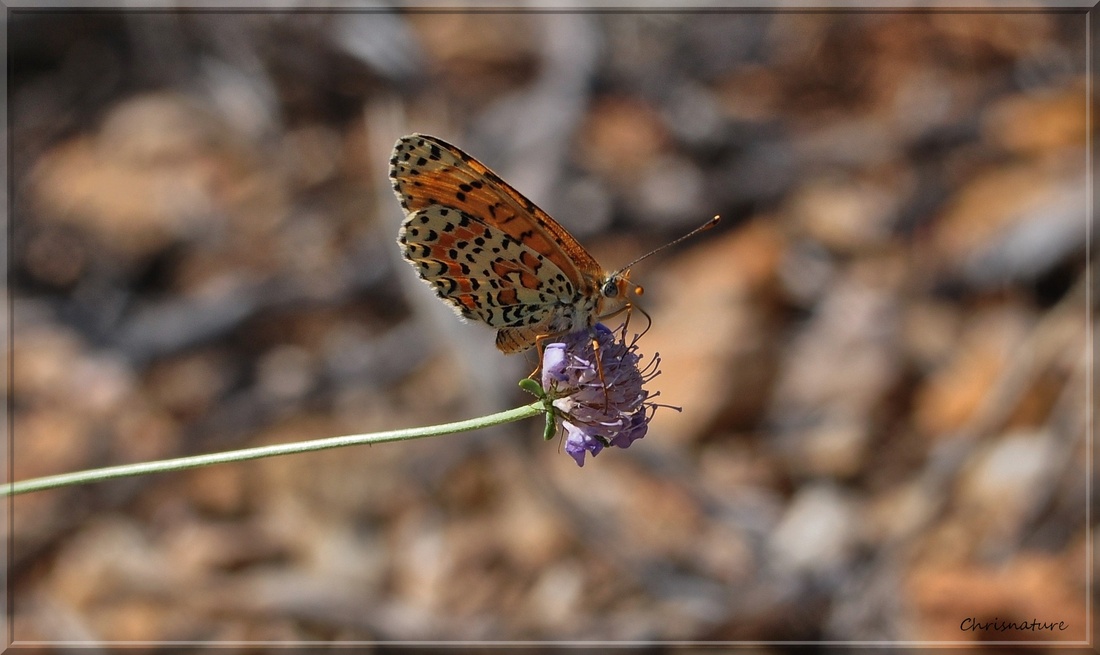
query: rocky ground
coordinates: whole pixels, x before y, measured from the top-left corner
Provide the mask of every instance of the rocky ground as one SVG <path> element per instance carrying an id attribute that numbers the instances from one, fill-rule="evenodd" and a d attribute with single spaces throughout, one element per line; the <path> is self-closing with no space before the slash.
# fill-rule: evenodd
<path id="1" fill-rule="evenodd" d="M 13 639 L 97 641 L 564 640 L 1067 642 L 1085 640 L 1088 616 L 1090 333 L 1096 302 L 1089 282 L 1084 13 L 897 13 L 20 13 L 9 23 L 12 214 L 10 277 L 14 333 L 12 470 L 15 479 L 150 459 L 457 420 L 530 402 L 515 385 L 536 362 L 495 352 L 491 329 L 461 323 L 419 282 L 394 243 L 401 214 L 385 175 L 395 138 L 416 131 L 442 136 L 485 162 L 564 224 L 610 269 L 721 213 L 721 226 L 634 269 L 652 325 L 639 348 L 661 355 L 660 398 L 684 411 L 659 410 L 646 439 L 577 466 L 534 420 L 482 432 L 236 464 L 18 496 L 11 505 L 10 600 Z"/>

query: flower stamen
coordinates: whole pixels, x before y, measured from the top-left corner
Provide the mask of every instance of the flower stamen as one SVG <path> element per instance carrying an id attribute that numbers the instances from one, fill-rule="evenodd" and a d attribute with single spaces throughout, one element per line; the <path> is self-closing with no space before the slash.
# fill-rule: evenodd
<path id="1" fill-rule="evenodd" d="M 643 387 L 660 373 L 658 355 L 639 368 L 642 357 L 637 352 L 637 336 L 627 344 L 624 326 L 617 334 L 600 323 L 588 330 L 565 335 L 558 341 L 544 345 L 542 362 L 542 382 L 547 410 L 566 435 L 565 451 L 583 467 L 586 452 L 596 456 L 604 447 L 614 446 L 625 448 L 645 435 L 657 407 L 661 406 L 680 409 L 651 401 L 660 394 L 648 391 Z M 551 419 L 547 418 L 548 432 Z"/>

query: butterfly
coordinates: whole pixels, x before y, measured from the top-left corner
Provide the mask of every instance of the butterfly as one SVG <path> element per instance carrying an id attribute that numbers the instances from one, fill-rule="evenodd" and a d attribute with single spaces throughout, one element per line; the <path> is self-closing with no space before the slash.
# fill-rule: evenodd
<path id="1" fill-rule="evenodd" d="M 496 347 L 504 353 L 523 352 L 547 338 L 592 328 L 596 323 L 632 308 L 628 293 L 642 294 L 640 285 L 630 289 L 629 268 L 649 254 L 616 271 L 606 271 L 564 227 L 476 159 L 440 138 L 414 133 L 397 139 L 390 162 L 390 180 L 405 215 L 397 239 L 404 255 L 425 282 L 461 316 L 497 328 Z M 715 225 L 717 217 L 667 246 Z"/>

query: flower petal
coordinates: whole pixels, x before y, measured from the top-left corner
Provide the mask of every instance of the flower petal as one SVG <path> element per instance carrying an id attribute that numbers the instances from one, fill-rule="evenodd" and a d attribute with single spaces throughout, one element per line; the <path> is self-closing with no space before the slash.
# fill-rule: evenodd
<path id="1" fill-rule="evenodd" d="M 565 343 L 551 343 L 546 345 L 543 352 L 542 367 L 542 385 L 545 390 L 549 390 L 555 382 L 565 382 L 568 378 L 566 369 L 568 362 Z"/>
<path id="2" fill-rule="evenodd" d="M 573 457 L 579 466 L 583 467 L 586 452 L 590 452 L 594 458 L 604 447 L 602 443 L 595 437 L 588 434 L 586 430 L 567 422 L 562 422 L 567 434 L 565 448 L 566 453 Z"/>
<path id="3" fill-rule="evenodd" d="M 556 417 L 567 434 L 565 451 L 583 466 L 586 453 L 596 454 L 609 445 L 624 448 L 646 435 L 656 405 L 649 401 L 651 394 L 643 387 L 658 374 L 659 359 L 654 357 L 644 370 L 638 368 L 641 359 L 635 342 L 624 342 L 625 329 L 617 333 L 598 323 L 590 330 L 566 334 L 557 342 L 546 345 L 543 352 L 542 377 L 547 397 Z"/>

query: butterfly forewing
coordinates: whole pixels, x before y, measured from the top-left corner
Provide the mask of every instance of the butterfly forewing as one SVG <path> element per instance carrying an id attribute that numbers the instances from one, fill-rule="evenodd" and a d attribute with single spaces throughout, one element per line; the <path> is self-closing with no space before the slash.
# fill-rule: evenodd
<path id="1" fill-rule="evenodd" d="M 567 274 L 578 276 L 583 273 L 598 278 L 603 272 L 600 266 L 574 238 L 552 218 L 481 163 L 459 149 L 435 137 L 413 134 L 397 141 L 391 162 L 391 178 L 402 207 L 408 212 L 435 205 L 453 207 L 501 230 L 513 238 L 544 254 Z"/>
<path id="2" fill-rule="evenodd" d="M 565 229 L 489 169 L 459 149 L 436 138 L 423 135 L 409 135 L 398 140 L 391 161 L 391 178 L 396 195 L 406 213 L 398 238 L 406 258 L 417 268 L 418 274 L 461 314 L 499 329 L 497 345 L 503 352 L 517 352 L 532 346 L 540 335 L 559 334 L 590 325 L 597 303 L 597 289 L 604 276 L 603 269 Z"/>

